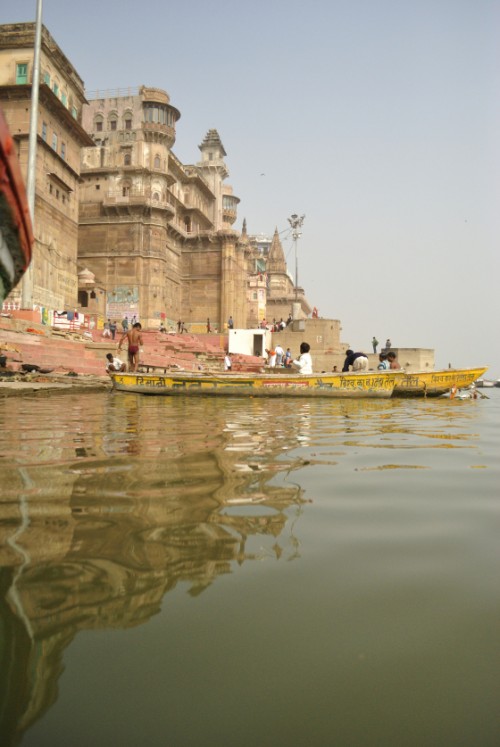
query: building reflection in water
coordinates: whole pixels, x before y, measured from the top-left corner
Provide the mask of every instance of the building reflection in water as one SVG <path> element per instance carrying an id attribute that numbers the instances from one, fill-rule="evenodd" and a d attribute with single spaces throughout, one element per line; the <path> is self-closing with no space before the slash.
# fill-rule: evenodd
<path id="1" fill-rule="evenodd" d="M 31 444 L 29 433 L 21 427 L 6 448 L 23 455 L 24 466 L 0 462 L 3 490 L 0 505 L 0 604 L 1 626 L 0 731 L 6 744 L 18 744 L 23 734 L 57 699 L 58 680 L 63 669 L 63 652 L 80 629 L 125 628 L 141 624 L 159 611 L 165 594 L 184 581 L 191 596 L 199 595 L 222 574 L 232 573 L 242 563 L 258 558 L 293 559 L 299 552 L 294 526 L 304 501 L 299 487 L 286 477 L 298 465 L 286 458 L 286 452 L 308 437 L 308 409 L 305 403 L 284 426 L 270 420 L 260 405 L 224 415 L 222 408 L 200 403 L 194 413 L 178 403 L 146 403 L 140 398 L 124 396 L 106 402 L 98 412 L 88 411 L 88 402 L 68 397 L 62 412 L 50 411 L 54 429 Z M 22 400 L 8 405 L 15 411 L 4 413 L 13 422 L 27 422 Z"/>

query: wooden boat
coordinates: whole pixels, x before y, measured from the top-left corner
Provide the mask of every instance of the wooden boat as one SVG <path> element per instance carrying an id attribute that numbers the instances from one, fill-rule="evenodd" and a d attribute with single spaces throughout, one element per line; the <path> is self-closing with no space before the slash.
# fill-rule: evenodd
<path id="1" fill-rule="evenodd" d="M 396 383 L 406 375 L 401 371 L 387 371 L 306 375 L 287 373 L 282 375 L 276 374 L 250 374 L 213 372 L 171 372 L 162 374 L 124 373 L 110 373 L 115 390 L 154 395 L 201 395 L 269 397 L 317 397 L 340 398 L 390 398 Z"/>
<path id="2" fill-rule="evenodd" d="M 0 109 L 0 304 L 17 283 L 30 263 L 33 240 L 32 228 L 27 199 L 19 165 L 16 154 L 16 148 L 12 137 L 9 132 L 4 116 Z"/>
<path id="3" fill-rule="evenodd" d="M 495 382 L 491 380 L 481 378 L 476 381 L 476 385 L 477 387 L 486 388 L 490 388 L 494 386 L 495 386 Z"/>
<path id="4" fill-rule="evenodd" d="M 394 396 L 416 396 L 433 397 L 440 396 L 449 392 L 453 389 L 464 389 L 468 387 L 480 377 L 487 370 L 487 366 L 482 368 L 460 369 L 449 369 L 422 371 L 409 373 L 405 373 L 403 378 L 397 381 L 393 393 Z"/>

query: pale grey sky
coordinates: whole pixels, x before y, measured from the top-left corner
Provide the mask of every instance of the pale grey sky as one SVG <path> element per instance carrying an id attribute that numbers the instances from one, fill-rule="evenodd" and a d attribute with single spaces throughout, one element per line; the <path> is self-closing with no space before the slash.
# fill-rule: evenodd
<path id="1" fill-rule="evenodd" d="M 237 230 L 246 216 L 249 233 L 281 232 L 292 276 L 296 271 L 292 243 L 286 232 L 291 213 L 306 214 L 298 250 L 298 279 L 321 316 L 342 320 L 343 339 L 356 349 L 369 350 L 372 334 L 399 347 L 435 347 L 437 365 L 470 366 L 488 364 L 490 378 L 500 377 L 499 317 L 500 236 L 500 0 L 269 0 L 169 3 L 164 0 L 146 0 L 138 5 L 109 0 L 70 3 L 65 0 L 43 0 L 43 21 L 85 82 L 87 90 L 149 85 L 167 89 L 173 105 L 181 111 L 174 151 L 185 164 L 199 160 L 198 146 L 209 128 L 217 128 L 226 150 L 231 183 L 240 201 Z M 35 20 L 36 0 L 17 0 L 0 8 L 0 23 Z"/>

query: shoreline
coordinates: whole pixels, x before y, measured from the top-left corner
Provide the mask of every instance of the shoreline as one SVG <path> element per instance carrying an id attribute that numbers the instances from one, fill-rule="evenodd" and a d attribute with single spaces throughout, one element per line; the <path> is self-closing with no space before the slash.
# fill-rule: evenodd
<path id="1" fill-rule="evenodd" d="M 11 396 L 36 395 L 56 393 L 92 393 L 98 391 L 110 391 L 114 388 L 108 376 L 98 376 L 79 374 L 72 376 L 65 374 L 27 374 L 22 377 L 19 373 L 11 377 L 7 377 L 0 374 L 0 399 Z"/>

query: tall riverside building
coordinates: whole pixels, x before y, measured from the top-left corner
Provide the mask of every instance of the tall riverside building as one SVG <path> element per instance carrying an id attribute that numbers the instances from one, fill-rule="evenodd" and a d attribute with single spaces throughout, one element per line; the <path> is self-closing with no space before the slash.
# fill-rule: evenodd
<path id="1" fill-rule="evenodd" d="M 223 158 L 226 154 L 216 130 L 210 130 L 200 146 L 202 157 L 196 165 L 183 165 L 172 151 L 180 114 L 164 90 L 142 86 L 137 90 L 122 90 L 91 94 L 83 116 L 83 125 L 93 138 L 93 146 L 82 149 L 82 175 L 79 244 L 79 261 L 95 274 L 97 282 L 107 290 L 107 316 L 115 318 L 136 317 L 146 326 L 155 327 L 163 320 L 172 325 L 180 318 L 193 329 L 204 329 L 207 316 L 220 328 L 231 314 L 241 326 L 246 326 L 246 297 L 247 271 L 244 251 L 238 245 L 238 233 L 232 229 L 239 200 L 223 182 L 229 174 Z"/>
<path id="2" fill-rule="evenodd" d="M 85 101 L 83 80 L 44 26 L 41 37 L 39 104 L 37 140 L 34 229 L 35 241 L 32 260 L 33 288 L 32 300 L 34 307 L 40 309 L 72 309 L 76 306 L 78 292 L 77 269 L 78 215 L 80 164 L 80 148 L 92 142 L 81 125 L 82 108 Z M 27 175 L 29 131 L 35 34 L 35 23 L 0 25 L 0 103 L 14 140 L 24 179 Z M 21 283 L 7 297 L 4 306 L 18 308 L 21 302 Z"/>

